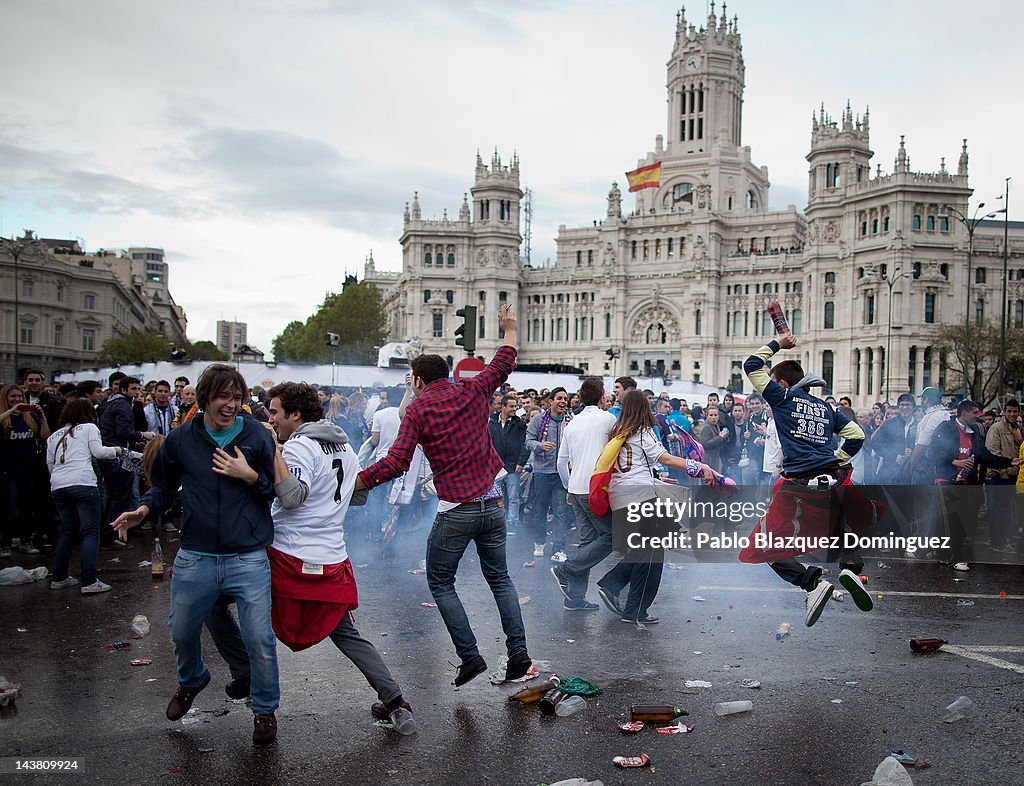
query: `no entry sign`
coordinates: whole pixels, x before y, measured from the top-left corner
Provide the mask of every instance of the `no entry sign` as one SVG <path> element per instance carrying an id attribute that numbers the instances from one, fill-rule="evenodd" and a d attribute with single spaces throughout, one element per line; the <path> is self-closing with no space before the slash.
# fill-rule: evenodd
<path id="1" fill-rule="evenodd" d="M 475 377 L 477 375 L 484 370 L 486 364 L 474 357 L 467 357 L 462 359 L 455 365 L 454 372 L 454 378 L 457 382 Z"/>

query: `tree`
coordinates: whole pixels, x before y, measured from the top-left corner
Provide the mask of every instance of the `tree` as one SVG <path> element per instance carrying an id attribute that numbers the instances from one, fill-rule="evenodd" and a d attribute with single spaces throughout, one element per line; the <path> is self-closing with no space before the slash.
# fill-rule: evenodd
<path id="1" fill-rule="evenodd" d="M 165 361 L 169 359 L 170 345 L 166 338 L 158 334 L 145 331 L 134 330 L 128 333 L 116 335 L 106 341 L 100 349 L 96 361 L 104 366 L 115 366 L 148 362 Z"/>
<path id="2" fill-rule="evenodd" d="M 337 362 L 347 364 L 363 364 L 374 363 L 376 359 L 375 349 L 386 341 L 386 320 L 383 313 L 380 294 L 376 287 L 366 282 L 347 284 L 341 294 L 328 293 L 316 312 L 303 323 L 292 321 L 272 342 L 276 362 L 306 362 L 329 363 L 332 359 L 332 348 L 325 344 L 325 336 L 329 331 L 341 337 L 336 352 Z"/>
<path id="3" fill-rule="evenodd" d="M 939 333 L 936 342 L 940 351 L 947 353 L 949 376 L 947 383 L 951 391 L 962 391 L 971 399 L 986 407 L 1006 389 L 1005 379 L 1013 379 L 1018 386 L 1024 378 L 1024 329 L 1007 327 L 1007 342 L 1006 367 L 1001 374 L 999 370 L 1000 342 L 1000 329 L 987 320 L 972 322 L 969 328 L 964 324 L 946 325 Z"/>
<path id="4" fill-rule="evenodd" d="M 228 355 L 220 350 L 214 343 L 208 340 L 202 340 L 188 344 L 187 349 L 187 359 L 194 361 L 225 361 L 229 360 Z"/>

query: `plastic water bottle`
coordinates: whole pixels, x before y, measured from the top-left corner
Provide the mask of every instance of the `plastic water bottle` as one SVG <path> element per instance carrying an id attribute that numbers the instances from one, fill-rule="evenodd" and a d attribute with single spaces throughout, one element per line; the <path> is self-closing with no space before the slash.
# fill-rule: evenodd
<path id="1" fill-rule="evenodd" d="M 151 554 L 151 576 L 153 580 L 159 581 L 163 579 L 166 571 L 164 558 L 159 538 L 155 538 L 153 548 Z"/>
<path id="2" fill-rule="evenodd" d="M 968 710 L 973 706 L 973 702 L 967 697 L 962 695 L 946 707 L 946 713 L 942 719 L 945 723 L 952 723 L 965 717 Z"/>
<path id="3" fill-rule="evenodd" d="M 752 709 L 752 701 L 734 701 L 730 702 L 724 702 L 716 704 L 713 711 L 719 716 L 723 716 L 740 713 L 747 712 Z"/>
<path id="4" fill-rule="evenodd" d="M 792 625 L 787 622 L 783 622 L 775 632 L 775 636 L 776 640 L 781 640 L 790 634 L 792 630 Z"/>
<path id="5" fill-rule="evenodd" d="M 560 717 L 569 716 L 585 708 L 587 703 L 583 698 L 577 695 L 569 695 L 555 705 L 555 714 Z"/>
<path id="6" fill-rule="evenodd" d="M 147 617 L 141 614 L 137 614 L 133 619 L 131 627 L 136 637 L 140 639 L 143 638 L 150 633 L 150 624 Z"/>

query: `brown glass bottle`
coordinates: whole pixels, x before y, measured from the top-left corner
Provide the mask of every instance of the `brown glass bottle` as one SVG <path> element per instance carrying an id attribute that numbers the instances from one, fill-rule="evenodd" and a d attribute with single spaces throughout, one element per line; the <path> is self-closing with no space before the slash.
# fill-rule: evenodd
<path id="1" fill-rule="evenodd" d="M 557 676 L 552 676 L 548 681 L 537 685 L 524 687 L 516 693 L 508 697 L 510 701 L 519 701 L 523 703 L 531 703 L 540 701 L 546 694 L 557 687 L 560 681 Z"/>
<path id="2" fill-rule="evenodd" d="M 631 710 L 631 720 L 648 722 L 671 721 L 678 717 L 690 714 L 686 710 L 669 705 L 632 705 Z"/>
<path id="3" fill-rule="evenodd" d="M 554 715 L 556 705 L 568 695 L 555 688 L 553 688 L 546 693 L 539 703 L 539 708 L 542 714 L 550 715 Z"/>
<path id="4" fill-rule="evenodd" d="M 938 650 L 941 646 L 947 642 L 938 638 L 916 638 L 910 640 L 910 646 L 913 652 L 928 652 Z"/>

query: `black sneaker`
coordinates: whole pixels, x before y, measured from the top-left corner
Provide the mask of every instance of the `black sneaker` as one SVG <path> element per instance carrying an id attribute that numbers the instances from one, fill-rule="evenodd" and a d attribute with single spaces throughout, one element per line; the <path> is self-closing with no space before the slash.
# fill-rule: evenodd
<path id="1" fill-rule="evenodd" d="M 554 579 L 561 593 L 567 601 L 572 601 L 569 591 L 569 583 L 568 579 L 564 574 L 564 570 L 561 564 L 556 564 L 550 568 L 550 572 Z"/>
<path id="2" fill-rule="evenodd" d="M 166 716 L 169 720 L 174 721 L 181 719 L 189 710 L 194 700 L 198 694 L 205 687 L 194 690 L 189 690 L 179 686 L 169 703 L 166 712 Z"/>
<path id="3" fill-rule="evenodd" d="M 250 694 L 250 678 L 239 678 L 231 680 L 224 688 L 226 694 L 230 699 L 239 700 L 247 698 Z"/>
<path id="4" fill-rule="evenodd" d="M 528 673 L 532 665 L 532 660 L 527 651 L 523 650 L 511 656 L 507 663 L 505 680 L 510 681 L 522 678 Z"/>
<path id="5" fill-rule="evenodd" d="M 626 615 L 621 617 L 621 621 L 625 623 L 636 624 L 641 623 L 647 625 L 657 624 L 661 621 L 659 619 L 648 614 L 646 614 L 638 618 Z"/>
<path id="6" fill-rule="evenodd" d="M 390 721 L 392 711 L 389 711 L 384 703 L 377 701 L 371 707 L 371 713 L 375 719 L 385 721 Z M 412 709 L 408 702 L 403 699 L 398 706 L 403 708 L 411 713 Z"/>
<path id="7" fill-rule="evenodd" d="M 563 608 L 567 610 L 590 611 L 600 610 L 598 604 L 588 601 L 584 598 L 579 600 L 571 599 L 567 599 L 563 601 Z"/>
<path id="8" fill-rule="evenodd" d="M 619 616 L 623 616 L 623 610 L 617 597 L 611 593 L 611 591 L 603 587 L 598 586 L 597 592 L 602 601 L 609 610 L 614 614 Z"/>
<path id="9" fill-rule="evenodd" d="M 254 744 L 261 745 L 270 744 L 276 739 L 277 731 L 277 722 L 274 713 L 267 715 L 258 715 L 254 716 L 254 728 L 252 740 Z"/>
<path id="10" fill-rule="evenodd" d="M 487 667 L 484 659 L 479 655 L 471 658 L 463 662 L 459 667 L 458 672 L 453 683 L 457 687 L 467 683 L 485 671 Z"/>

